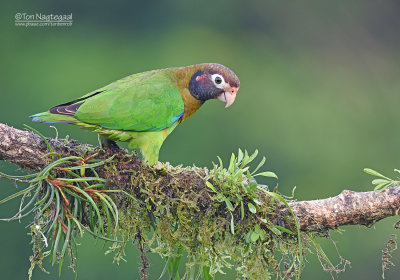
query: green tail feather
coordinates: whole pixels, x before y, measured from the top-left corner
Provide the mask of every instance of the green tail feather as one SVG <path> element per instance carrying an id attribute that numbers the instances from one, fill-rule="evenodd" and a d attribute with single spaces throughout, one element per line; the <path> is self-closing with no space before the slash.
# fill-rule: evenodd
<path id="1" fill-rule="evenodd" d="M 79 122 L 73 116 L 61 115 L 54 114 L 47 112 L 43 112 L 33 115 L 32 115 L 29 117 L 33 119 L 31 120 L 35 122 L 48 123 L 72 123 Z"/>

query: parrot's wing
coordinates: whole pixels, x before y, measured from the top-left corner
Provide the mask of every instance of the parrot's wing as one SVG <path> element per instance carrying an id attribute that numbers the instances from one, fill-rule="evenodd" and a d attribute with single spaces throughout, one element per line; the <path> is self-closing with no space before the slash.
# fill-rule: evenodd
<path id="1" fill-rule="evenodd" d="M 50 112 L 54 114 L 60 114 L 73 116 L 77 121 L 97 125 L 109 129 L 136 131 L 159 131 L 169 127 L 182 117 L 184 110 L 184 104 L 179 91 L 176 87 L 171 75 L 164 71 L 156 70 L 143 73 L 131 75 L 88 94 L 76 100 L 51 108 Z"/>

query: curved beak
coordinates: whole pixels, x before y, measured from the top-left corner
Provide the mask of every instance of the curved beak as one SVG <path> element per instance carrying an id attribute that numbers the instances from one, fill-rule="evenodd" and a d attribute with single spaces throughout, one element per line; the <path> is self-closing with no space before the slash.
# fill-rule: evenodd
<path id="1" fill-rule="evenodd" d="M 220 94 L 217 98 L 221 101 L 226 103 L 226 104 L 225 108 L 227 108 L 233 104 L 235 100 L 238 89 L 239 88 L 233 87 L 229 87 L 226 91 Z"/>

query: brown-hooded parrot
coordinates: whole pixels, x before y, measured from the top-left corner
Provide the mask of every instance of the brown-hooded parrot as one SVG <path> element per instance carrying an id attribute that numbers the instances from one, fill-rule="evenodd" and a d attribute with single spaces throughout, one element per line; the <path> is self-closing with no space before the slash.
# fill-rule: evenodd
<path id="1" fill-rule="evenodd" d="M 33 121 L 48 123 L 69 123 L 90 129 L 108 139 L 115 141 L 128 141 L 130 148 L 138 148 L 147 162 L 151 165 L 157 163 L 160 148 L 167 136 L 174 130 L 177 125 L 187 119 L 195 112 L 209 99 L 218 99 L 226 103 L 227 108 L 234 102 L 240 83 L 234 72 L 222 65 L 214 63 L 205 63 L 185 67 L 169 68 L 149 71 L 128 76 L 87 94 L 75 100 L 52 107 L 46 112 L 36 114 L 31 116 Z"/>

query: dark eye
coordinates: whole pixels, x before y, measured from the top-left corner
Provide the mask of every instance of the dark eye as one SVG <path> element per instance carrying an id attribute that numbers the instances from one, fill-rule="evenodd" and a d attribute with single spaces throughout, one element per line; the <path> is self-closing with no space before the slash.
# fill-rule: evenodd
<path id="1" fill-rule="evenodd" d="M 224 78 L 223 79 L 222 75 L 218 74 L 213 74 L 211 77 L 212 80 L 214 84 L 217 88 L 223 88 L 223 87 L 225 83 Z"/>

